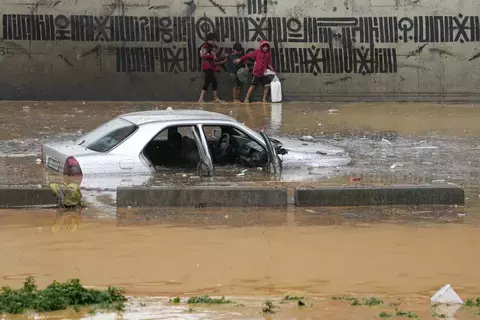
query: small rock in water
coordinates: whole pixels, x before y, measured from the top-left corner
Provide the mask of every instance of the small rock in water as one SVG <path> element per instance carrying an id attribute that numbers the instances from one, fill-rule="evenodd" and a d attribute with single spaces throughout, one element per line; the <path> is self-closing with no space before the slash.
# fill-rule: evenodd
<path id="1" fill-rule="evenodd" d="M 42 162 L 42 160 L 38 158 L 35 160 L 36 164 L 41 164 Z"/>
<path id="2" fill-rule="evenodd" d="M 400 163 L 394 163 L 391 167 L 391 169 L 394 169 L 398 167 L 402 167 L 404 166 Z"/>
<path id="3" fill-rule="evenodd" d="M 329 113 L 331 114 L 336 113 L 339 111 L 336 109 L 329 109 Z"/>
<path id="4" fill-rule="evenodd" d="M 300 140 L 305 141 L 314 141 L 314 138 L 311 136 L 302 136 L 300 139 Z"/>
<path id="5" fill-rule="evenodd" d="M 390 141 L 384 138 L 382 138 L 381 142 L 384 143 L 389 144 L 390 146 L 391 142 Z"/>

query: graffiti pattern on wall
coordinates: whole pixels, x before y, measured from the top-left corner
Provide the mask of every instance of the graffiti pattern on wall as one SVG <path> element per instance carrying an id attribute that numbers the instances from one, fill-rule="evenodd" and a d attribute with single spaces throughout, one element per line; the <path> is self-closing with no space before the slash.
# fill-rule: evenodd
<path id="1" fill-rule="evenodd" d="M 308 73 L 316 75 L 324 73 L 356 73 L 365 75 L 371 73 L 397 73 L 397 55 L 395 44 L 401 43 L 476 42 L 480 41 L 480 21 L 478 16 L 427 16 L 405 17 L 315 17 L 295 18 L 255 16 L 243 17 L 206 17 L 110 16 L 4 14 L 3 19 L 3 36 L 4 40 L 47 41 L 111 42 L 119 43 L 116 50 L 117 72 L 195 72 L 200 71 L 198 48 L 208 32 L 217 32 L 221 43 L 230 44 L 237 41 L 250 46 L 255 42 L 266 39 L 273 43 L 272 55 L 277 70 L 284 73 Z M 263 0 L 259 0 L 255 11 L 261 14 Z M 132 42 L 136 45 L 128 46 L 125 42 Z M 142 42 L 148 42 L 148 45 L 138 45 Z"/>

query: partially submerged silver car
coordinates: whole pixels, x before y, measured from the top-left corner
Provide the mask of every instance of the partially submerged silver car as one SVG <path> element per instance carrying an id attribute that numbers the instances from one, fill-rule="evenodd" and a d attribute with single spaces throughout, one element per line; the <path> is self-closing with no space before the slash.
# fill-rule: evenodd
<path id="1" fill-rule="evenodd" d="M 194 169 L 202 176 L 213 176 L 215 168 L 234 164 L 247 167 L 260 167 L 277 174 L 288 168 L 327 167 L 345 166 L 351 162 L 351 158 L 341 149 L 322 144 L 289 139 L 270 139 L 264 131 L 256 132 L 233 118 L 223 114 L 199 110 L 181 110 L 169 108 L 165 110 L 138 112 L 121 115 L 95 129 L 76 140 L 56 143 L 47 143 L 42 146 L 42 159 L 44 167 L 69 176 L 115 174 L 151 174 L 163 168 L 173 168 Z"/>

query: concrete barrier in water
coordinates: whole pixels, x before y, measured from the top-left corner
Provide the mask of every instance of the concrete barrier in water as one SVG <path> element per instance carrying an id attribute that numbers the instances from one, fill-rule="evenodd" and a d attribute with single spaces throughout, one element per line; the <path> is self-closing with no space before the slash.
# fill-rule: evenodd
<path id="1" fill-rule="evenodd" d="M 287 188 L 251 187 L 220 187 L 222 186 L 208 187 L 193 186 L 180 188 L 172 187 L 119 187 L 117 190 L 117 207 L 195 207 L 199 208 L 214 207 L 287 207 Z"/>
<path id="2" fill-rule="evenodd" d="M 409 185 L 387 186 L 368 186 L 338 187 L 300 188 L 296 188 L 295 193 L 295 205 L 304 207 L 325 206 L 363 206 L 386 205 L 464 205 L 464 190 L 460 187 L 454 184 L 445 184 L 443 185 Z"/>
<path id="3" fill-rule="evenodd" d="M 192 186 L 190 187 L 118 187 L 117 192 L 117 207 L 191 207 L 196 208 L 219 207 L 286 207 L 288 199 L 287 188 L 255 187 Z M 465 205 L 464 189 L 454 184 L 446 184 L 444 185 L 428 185 L 370 186 L 351 186 L 308 188 L 295 188 L 295 206 L 363 206 L 386 205 Z M 52 190 L 47 187 L 11 186 L 0 186 L 0 208 L 53 207 L 57 206 L 58 202 Z"/>
<path id="4" fill-rule="evenodd" d="M 0 208 L 17 208 L 40 207 L 54 207 L 58 206 L 58 200 L 50 188 L 46 187 L 18 186 L 0 186 Z"/>

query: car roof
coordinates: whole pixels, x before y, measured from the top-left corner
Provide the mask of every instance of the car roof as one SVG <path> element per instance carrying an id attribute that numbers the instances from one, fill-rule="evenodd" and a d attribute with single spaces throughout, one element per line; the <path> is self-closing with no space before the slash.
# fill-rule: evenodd
<path id="1" fill-rule="evenodd" d="M 139 125 L 152 122 L 178 121 L 189 120 L 217 120 L 226 121 L 237 122 L 237 120 L 229 116 L 219 113 L 202 110 L 194 109 L 170 109 L 166 110 L 159 110 L 143 111 L 124 114 L 117 116 L 119 117 Z"/>

